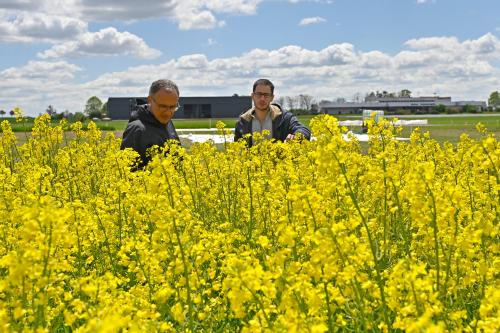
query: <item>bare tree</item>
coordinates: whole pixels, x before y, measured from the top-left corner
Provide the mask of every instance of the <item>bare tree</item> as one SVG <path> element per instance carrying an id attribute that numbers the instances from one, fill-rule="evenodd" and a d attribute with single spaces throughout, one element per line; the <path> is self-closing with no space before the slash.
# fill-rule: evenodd
<path id="1" fill-rule="evenodd" d="M 309 111 L 313 102 L 313 97 L 309 95 L 300 94 L 298 97 L 299 101 L 299 104 L 301 109 Z"/>
<path id="2" fill-rule="evenodd" d="M 377 98 L 377 96 L 373 91 L 371 92 L 370 93 L 365 95 L 365 97 L 364 101 L 367 102 L 375 101 Z"/>
<path id="3" fill-rule="evenodd" d="M 297 97 L 294 97 L 286 96 L 285 99 L 287 106 L 288 110 L 293 110 L 297 109 L 297 103 L 298 105 Z"/>
<path id="4" fill-rule="evenodd" d="M 359 103 L 361 100 L 361 94 L 358 92 L 356 92 L 353 96 L 353 102 Z"/>
<path id="5" fill-rule="evenodd" d="M 56 109 L 51 105 L 49 105 L 46 110 L 46 113 L 52 117 L 54 117 L 57 113 Z"/>
<path id="6" fill-rule="evenodd" d="M 274 99 L 274 101 L 280 105 L 280 106 L 284 106 L 285 102 L 285 98 L 284 96 L 280 96 L 280 97 Z"/>

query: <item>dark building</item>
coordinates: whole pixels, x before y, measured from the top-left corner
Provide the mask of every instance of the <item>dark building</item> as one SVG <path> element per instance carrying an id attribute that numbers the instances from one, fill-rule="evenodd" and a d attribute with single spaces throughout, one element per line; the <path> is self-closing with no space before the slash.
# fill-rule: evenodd
<path id="1" fill-rule="evenodd" d="M 252 101 L 250 96 L 242 96 L 234 95 L 226 97 L 180 97 L 179 102 L 180 106 L 179 110 L 175 113 L 174 118 L 180 119 L 187 118 L 237 118 L 243 112 L 252 107 Z M 136 105 L 147 103 L 147 98 L 143 97 L 109 97 L 107 103 L 108 117 L 114 120 L 121 119 L 129 119 L 130 112 Z"/>

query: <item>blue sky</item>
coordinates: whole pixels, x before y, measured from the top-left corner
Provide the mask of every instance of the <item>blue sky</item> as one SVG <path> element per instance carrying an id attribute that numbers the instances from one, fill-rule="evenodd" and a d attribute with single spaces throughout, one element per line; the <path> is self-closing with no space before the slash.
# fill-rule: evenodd
<path id="1" fill-rule="evenodd" d="M 500 0 L 209 0 L 144 0 L 139 2 L 131 0 L 0 0 L 0 108 L 7 111 L 19 105 L 29 115 L 38 115 L 51 105 L 59 111 L 82 111 L 88 98 L 95 95 L 105 101 L 111 96 L 145 96 L 151 81 L 160 78 L 169 78 L 177 82 L 183 96 L 247 95 L 257 78 L 269 78 L 276 84 L 276 96 L 312 95 L 316 100 L 343 98 L 350 100 L 362 98 L 372 90 L 396 92 L 407 88 L 416 96 L 431 95 L 450 96 L 455 100 L 486 100 L 491 92 L 500 88 Z"/>

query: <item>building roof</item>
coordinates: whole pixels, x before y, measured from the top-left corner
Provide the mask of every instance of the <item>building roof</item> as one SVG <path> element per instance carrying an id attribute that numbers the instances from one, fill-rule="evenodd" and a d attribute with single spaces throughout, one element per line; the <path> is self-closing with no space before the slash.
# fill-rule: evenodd
<path id="1" fill-rule="evenodd" d="M 385 97 L 377 98 L 374 100 L 362 102 L 337 102 L 323 101 L 319 103 L 320 110 L 323 109 L 343 109 L 347 108 L 352 109 L 372 109 L 395 108 L 416 108 L 423 107 L 425 108 L 437 106 L 441 104 L 449 107 L 471 105 L 473 106 L 486 107 L 486 102 L 480 101 L 459 101 L 453 102 L 450 97 L 428 96 L 421 97 Z"/>

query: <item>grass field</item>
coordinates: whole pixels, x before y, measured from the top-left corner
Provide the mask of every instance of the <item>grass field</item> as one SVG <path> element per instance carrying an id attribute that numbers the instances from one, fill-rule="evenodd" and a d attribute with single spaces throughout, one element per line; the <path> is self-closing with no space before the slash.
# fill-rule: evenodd
<path id="1" fill-rule="evenodd" d="M 477 138 L 481 135 L 476 131 L 476 126 L 479 122 L 485 125 L 489 132 L 493 133 L 498 137 L 500 134 L 500 113 L 481 116 L 475 115 L 456 116 L 448 115 L 443 115 L 440 117 L 426 115 L 411 117 L 405 117 L 404 120 L 419 119 L 427 119 L 428 123 L 427 125 L 415 126 L 404 126 L 401 135 L 403 137 L 409 137 L 412 131 L 419 127 L 422 132 L 429 132 L 432 138 L 442 143 L 446 141 L 453 143 L 457 142 L 462 134 L 466 134 L 473 138 Z M 361 116 L 344 115 L 346 116 L 338 116 L 339 120 L 344 120 L 361 119 Z M 361 132 L 361 127 L 354 126 L 350 129 L 354 132 Z M 398 116 L 388 116 L 389 119 L 398 118 Z"/>
<path id="2" fill-rule="evenodd" d="M 481 135 L 476 131 L 476 126 L 479 122 L 485 125 L 489 132 L 493 133 L 498 137 L 500 134 L 500 114 L 494 114 L 496 115 L 484 116 L 474 116 L 476 115 L 459 117 L 453 116 L 433 117 L 423 118 L 428 120 L 428 126 L 421 126 L 421 130 L 424 132 L 429 132 L 432 138 L 439 142 L 443 142 L 447 141 L 452 143 L 456 143 L 462 134 L 466 134 L 473 138 L 477 138 Z M 408 137 L 417 126 L 404 126 L 402 134 L 403 137 Z M 408 120 L 412 118 L 404 118 Z"/>
<path id="3" fill-rule="evenodd" d="M 466 134 L 473 138 L 479 138 L 480 134 L 476 131 L 476 125 L 480 122 L 485 125 L 489 132 L 494 133 L 498 138 L 500 135 L 500 112 L 486 116 L 470 115 L 456 117 L 458 116 L 443 115 L 442 117 L 428 116 L 425 115 L 412 117 L 405 117 L 405 119 L 428 119 L 428 125 L 424 126 L 420 126 L 421 132 L 429 132 L 432 138 L 441 143 L 448 142 L 457 143 L 462 134 Z M 174 119 L 174 123 L 177 129 L 196 129 L 215 128 L 216 121 L 220 120 L 225 123 L 227 128 L 233 129 L 235 127 L 236 119 Z M 116 129 L 115 132 L 119 136 L 126 127 L 127 121 L 117 120 L 118 121 L 105 122 Z M 409 137 L 411 133 L 418 126 L 404 126 L 401 135 L 403 137 Z M 340 120 L 361 119 L 361 115 L 335 115 Z M 298 116 L 299 119 L 303 124 L 308 125 L 313 116 Z M 356 133 L 361 133 L 361 128 L 358 126 L 354 126 L 349 129 Z M 191 132 L 196 134 L 196 131 Z"/>
<path id="4" fill-rule="evenodd" d="M 497 136 L 500 135 L 500 113 L 485 115 L 466 115 L 460 116 L 448 115 L 444 115 L 437 117 L 433 115 L 405 116 L 405 119 L 427 119 L 429 125 L 420 126 L 423 132 L 429 132 L 433 138 L 439 142 L 443 142 L 447 141 L 455 144 L 463 133 L 475 138 L 479 138 L 479 134 L 476 130 L 476 124 L 480 122 L 485 125 L 489 132 L 493 133 Z M 193 133 L 198 129 L 216 128 L 216 124 L 219 120 L 225 123 L 227 128 L 233 129 L 237 120 L 233 118 L 226 119 L 173 119 L 175 126 L 178 130 L 187 129 L 193 129 Z M 98 127 L 104 131 L 112 131 L 120 137 L 128 122 L 127 120 L 114 120 L 110 121 L 101 121 L 97 122 Z M 17 123 L 10 118 L 12 128 L 17 132 L 29 132 L 32 126 L 32 122 L 22 123 Z M 340 120 L 344 120 L 361 119 L 361 115 L 334 115 Z M 411 133 L 417 126 L 404 126 L 401 136 L 405 137 L 409 137 Z M 308 125 L 313 116 L 298 116 L 299 120 L 306 125 Z M 358 126 L 354 126 L 349 129 L 356 133 L 360 133 L 362 129 Z M 25 133 L 18 133 L 18 137 L 22 139 L 27 137 Z M 397 116 L 387 116 L 392 118 Z"/>

